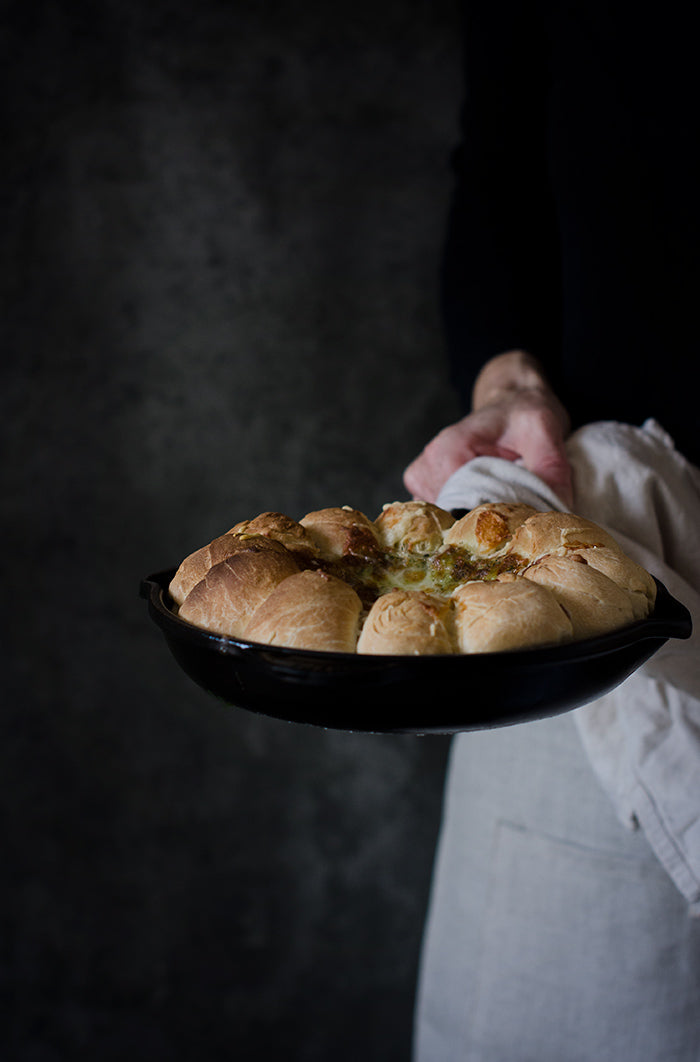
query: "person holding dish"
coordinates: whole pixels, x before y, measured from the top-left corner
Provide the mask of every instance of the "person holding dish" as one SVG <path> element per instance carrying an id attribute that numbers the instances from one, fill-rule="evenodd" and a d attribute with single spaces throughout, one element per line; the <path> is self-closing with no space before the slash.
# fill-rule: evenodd
<path id="1" fill-rule="evenodd" d="M 661 20 L 624 1 L 609 6 L 535 5 L 508 0 L 503 5 L 464 5 L 465 101 L 443 268 L 443 310 L 452 375 L 465 415 L 443 428 L 405 470 L 405 486 L 411 495 L 451 509 L 493 501 L 516 501 L 576 512 L 605 526 L 692 611 L 696 629 L 689 641 L 666 646 L 612 694 L 559 718 L 459 736 L 453 741 L 417 995 L 414 1062 L 697 1062 L 700 1057 L 700 586 L 700 434 L 692 367 L 697 358 L 697 293 L 700 289 L 700 220 L 693 45 L 686 10 L 674 4 Z"/>

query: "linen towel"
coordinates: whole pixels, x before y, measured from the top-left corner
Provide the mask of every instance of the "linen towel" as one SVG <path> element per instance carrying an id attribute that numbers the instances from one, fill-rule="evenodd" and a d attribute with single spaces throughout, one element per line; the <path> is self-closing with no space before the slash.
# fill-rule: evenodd
<path id="1" fill-rule="evenodd" d="M 658 578 L 690 610 L 695 628 L 689 640 L 670 639 L 649 661 L 612 692 L 572 713 L 587 757 L 622 822 L 631 829 L 642 828 L 651 847 L 690 906 L 691 913 L 700 915 L 700 471 L 677 451 L 670 436 L 652 419 L 639 427 L 613 422 L 592 423 L 572 434 L 566 445 L 574 476 L 574 511 L 607 529 L 629 555 Z M 476 459 L 456 471 L 443 487 L 437 502 L 444 509 L 470 509 L 486 501 L 525 502 L 540 510 L 566 511 L 566 506 L 541 479 L 517 463 L 486 457 Z"/>

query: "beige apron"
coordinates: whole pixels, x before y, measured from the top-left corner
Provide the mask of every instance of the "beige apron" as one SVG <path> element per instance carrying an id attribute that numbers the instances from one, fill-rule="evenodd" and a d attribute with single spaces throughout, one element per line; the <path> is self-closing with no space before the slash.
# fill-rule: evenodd
<path id="1" fill-rule="evenodd" d="M 700 471 L 685 461 L 661 427 L 651 420 L 640 428 L 608 422 L 583 428 L 567 442 L 575 483 L 574 510 L 610 529 L 626 551 L 656 575 L 691 611 L 696 631 L 688 641 L 671 640 L 617 690 L 571 714 L 510 728 L 459 735 L 453 742 L 417 998 L 414 1062 L 700 1062 L 700 511 Z M 562 507 L 552 492 L 525 468 L 486 457 L 466 465 L 449 480 L 437 501 L 446 509 L 469 508 L 487 500 L 526 501 L 541 509 Z"/>

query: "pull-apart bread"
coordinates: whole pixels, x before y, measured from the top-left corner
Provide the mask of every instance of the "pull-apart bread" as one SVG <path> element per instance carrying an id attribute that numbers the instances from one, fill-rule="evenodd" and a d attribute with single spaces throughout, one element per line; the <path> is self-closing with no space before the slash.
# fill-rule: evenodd
<path id="1" fill-rule="evenodd" d="M 433 504 L 413 501 L 387 504 L 375 520 L 348 506 L 313 511 L 297 521 L 281 513 L 269 512 L 239 523 L 183 560 L 169 587 L 179 618 L 211 632 L 257 643 L 331 652 L 392 655 L 462 654 L 519 650 L 584 639 L 623 627 L 652 613 L 657 586 L 650 574 L 626 555 L 610 534 L 587 519 L 569 513 L 541 512 L 522 504 L 486 503 L 458 519 Z"/>

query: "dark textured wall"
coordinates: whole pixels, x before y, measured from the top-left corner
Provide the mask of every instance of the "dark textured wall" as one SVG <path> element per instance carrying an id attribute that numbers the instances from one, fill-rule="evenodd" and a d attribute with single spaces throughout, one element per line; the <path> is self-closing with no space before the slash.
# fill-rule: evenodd
<path id="1" fill-rule="evenodd" d="M 401 470 L 432 432 L 457 413 L 444 362 L 435 290 L 460 87 L 456 8 L 446 0 L 334 5 L 167 0 L 4 4 L 2 233 L 3 637 L 0 1057 L 11 1062 L 148 1059 L 407 1060 L 416 966 L 439 814 L 447 739 L 357 735 L 292 725 L 223 706 L 193 685 L 174 664 L 137 593 L 142 575 L 169 566 L 240 519 L 273 507 L 298 518 L 312 508 L 349 503 L 375 516 L 383 502 L 404 497 Z"/>

